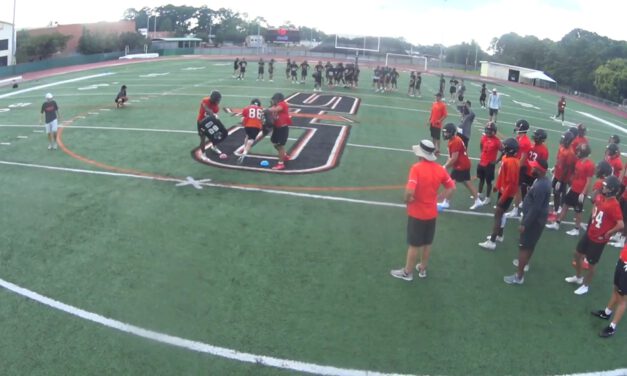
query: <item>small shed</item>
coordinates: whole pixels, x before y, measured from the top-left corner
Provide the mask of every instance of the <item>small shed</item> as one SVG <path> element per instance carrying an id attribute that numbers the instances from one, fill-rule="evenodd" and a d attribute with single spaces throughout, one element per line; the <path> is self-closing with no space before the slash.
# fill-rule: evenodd
<path id="1" fill-rule="evenodd" d="M 152 47 L 156 49 L 166 49 L 189 48 L 198 48 L 203 39 L 192 37 L 180 37 L 178 38 L 158 38 L 152 39 Z"/>
<path id="2" fill-rule="evenodd" d="M 534 69 L 512 65 L 485 61 L 481 61 L 481 71 L 480 75 L 483 77 L 494 78 L 514 82 L 518 82 L 534 86 L 547 87 L 553 87 L 556 85 L 556 81 L 541 71 Z"/>

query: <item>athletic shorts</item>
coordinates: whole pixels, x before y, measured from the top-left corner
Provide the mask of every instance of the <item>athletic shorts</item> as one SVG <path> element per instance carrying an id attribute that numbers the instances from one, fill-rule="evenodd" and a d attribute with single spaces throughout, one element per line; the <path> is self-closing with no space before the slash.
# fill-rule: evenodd
<path id="1" fill-rule="evenodd" d="M 576 251 L 581 254 L 585 255 L 586 259 L 589 264 L 593 265 L 597 264 L 601 257 L 604 248 L 606 243 L 597 243 L 590 240 L 586 231 L 581 237 L 576 247 Z"/>
<path id="2" fill-rule="evenodd" d="M 47 134 L 51 133 L 56 133 L 58 128 L 58 119 L 55 119 L 50 122 L 45 124 L 45 129 Z"/>
<path id="3" fill-rule="evenodd" d="M 625 296 L 627 293 L 627 273 L 626 266 L 627 264 L 623 263 L 621 259 L 618 259 L 614 275 L 614 284 L 620 296 Z"/>
<path id="4" fill-rule="evenodd" d="M 619 197 L 619 202 L 623 216 L 624 219 L 627 219 L 627 200 L 626 200 L 621 197 L 620 199 Z"/>
<path id="5" fill-rule="evenodd" d="M 519 186 L 521 186 L 525 185 L 530 188 L 533 184 L 535 180 L 536 179 L 532 176 L 530 176 L 525 173 L 523 174 L 521 170 L 521 174 L 519 176 Z"/>
<path id="6" fill-rule="evenodd" d="M 258 74 L 264 74 L 264 69 L 263 68 L 259 68 L 258 70 Z"/>
<path id="7" fill-rule="evenodd" d="M 450 94 L 452 94 L 456 93 L 456 88 L 454 87 L 450 87 L 450 91 L 449 89 Z"/>
<path id="8" fill-rule="evenodd" d="M 578 199 L 579 195 L 580 194 L 573 191 L 570 188 L 563 199 L 563 203 L 568 206 L 573 207 L 574 211 L 577 213 L 581 213 L 583 210 L 583 203 L 580 203 Z"/>
<path id="9" fill-rule="evenodd" d="M 248 138 L 249 139 L 255 140 L 261 129 L 252 127 L 245 127 L 245 131 L 246 135 Z"/>
<path id="10" fill-rule="evenodd" d="M 490 108 L 489 110 L 489 114 L 490 116 L 494 116 L 494 115 L 498 114 L 498 109 L 496 109 Z"/>
<path id="11" fill-rule="evenodd" d="M 556 184 L 560 181 L 555 178 L 553 178 L 552 184 L 552 188 L 563 195 L 566 191 L 567 185 L 568 184 L 564 182 L 560 182 L 560 188 L 559 190 L 555 189 L 556 185 Z"/>
<path id="12" fill-rule="evenodd" d="M 436 223 L 436 219 L 426 220 L 422 220 L 409 216 L 407 226 L 407 241 L 408 245 L 418 247 L 426 245 L 431 245 L 433 241 L 435 233 Z"/>
<path id="13" fill-rule="evenodd" d="M 495 176 L 495 164 L 491 163 L 486 166 L 484 166 L 478 165 L 476 171 L 477 177 L 482 180 L 484 180 L 488 182 L 492 182 L 494 180 Z"/>
<path id="14" fill-rule="evenodd" d="M 546 220 L 542 221 L 538 221 L 529 226 L 526 226 L 524 230 L 520 235 L 519 242 L 519 248 L 527 250 L 530 252 L 533 252 L 537 243 L 541 236 L 546 224 Z"/>
<path id="15" fill-rule="evenodd" d="M 271 142 L 276 145 L 284 146 L 286 143 L 288 138 L 289 132 L 289 127 L 287 126 L 283 126 L 281 127 L 274 127 L 271 138 Z"/>
<path id="16" fill-rule="evenodd" d="M 482 94 L 479 99 L 481 103 L 482 102 L 485 101 L 486 97 L 486 95 Z"/>
<path id="17" fill-rule="evenodd" d="M 450 176 L 454 181 L 462 183 L 468 181 L 470 181 L 470 169 L 464 170 L 457 170 L 453 169 L 450 175 Z"/>
<path id="18" fill-rule="evenodd" d="M 432 126 L 430 126 L 430 132 L 432 139 L 439 140 L 441 139 L 441 128 Z"/>
<path id="19" fill-rule="evenodd" d="M 501 201 L 501 193 L 498 194 L 497 203 L 497 207 L 501 208 L 504 212 L 507 212 L 512 203 L 514 199 L 514 197 L 507 198 L 502 204 Z"/>

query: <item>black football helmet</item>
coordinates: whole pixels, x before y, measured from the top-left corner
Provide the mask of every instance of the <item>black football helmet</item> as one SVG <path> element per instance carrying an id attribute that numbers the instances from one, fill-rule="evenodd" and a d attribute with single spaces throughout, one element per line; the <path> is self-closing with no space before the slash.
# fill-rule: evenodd
<path id="1" fill-rule="evenodd" d="M 509 138 L 505 140 L 504 140 L 502 144 L 503 146 L 503 153 L 508 156 L 514 156 L 516 155 L 518 151 L 519 145 L 517 140 L 513 138 Z"/>
<path id="2" fill-rule="evenodd" d="M 276 92 L 271 98 L 271 102 L 272 100 L 273 104 L 276 104 L 284 100 L 285 98 L 283 94 L 279 92 Z"/>
<path id="3" fill-rule="evenodd" d="M 618 145 L 614 143 L 610 143 L 612 144 L 607 145 L 606 150 L 608 155 L 610 156 L 614 156 L 619 154 L 620 152 Z"/>
<path id="4" fill-rule="evenodd" d="M 547 140 L 547 133 L 545 130 L 541 129 L 536 129 L 533 134 L 533 140 L 537 143 L 541 143 Z"/>
<path id="5" fill-rule="evenodd" d="M 574 137 L 577 137 L 578 135 L 578 131 L 577 127 L 570 127 L 568 131 L 573 134 Z"/>
<path id="6" fill-rule="evenodd" d="M 216 90 L 217 91 L 212 91 L 210 95 L 210 101 L 215 104 L 219 104 L 221 100 L 222 96 L 220 92 Z"/>
<path id="7" fill-rule="evenodd" d="M 603 195 L 607 197 L 612 197 L 617 196 L 620 190 L 621 186 L 621 184 L 619 180 L 616 176 L 612 175 L 606 177 L 603 183 L 602 192 Z"/>
<path id="8" fill-rule="evenodd" d="M 252 105 L 261 106 L 261 101 L 258 99 L 256 98 L 252 100 L 251 103 Z"/>
<path id="9" fill-rule="evenodd" d="M 443 131 L 443 139 L 448 140 L 454 137 L 457 132 L 457 128 L 455 124 L 451 123 L 447 123 L 443 128 L 442 133 Z"/>
<path id="10" fill-rule="evenodd" d="M 596 170 L 595 170 L 597 179 L 598 178 L 604 178 L 610 175 L 612 175 L 613 171 L 613 170 L 611 166 L 607 161 L 604 160 L 599 162 L 596 166 Z"/>
<path id="11" fill-rule="evenodd" d="M 575 137 L 572 132 L 568 131 L 561 136 L 560 142 L 564 147 L 569 148 L 572 143 Z"/>
<path id="12" fill-rule="evenodd" d="M 527 133 L 527 130 L 528 132 L 530 126 L 527 120 L 523 119 L 519 119 L 515 124 L 515 133 L 521 134 L 523 133 Z"/>
<path id="13" fill-rule="evenodd" d="M 583 143 L 578 145 L 576 151 L 575 151 L 578 158 L 581 159 L 585 158 L 589 156 L 591 152 L 589 145 L 585 143 Z"/>
<path id="14" fill-rule="evenodd" d="M 583 137 L 586 135 L 586 131 L 587 131 L 586 127 L 582 124 L 581 123 L 577 125 L 577 130 L 578 136 Z"/>
<path id="15" fill-rule="evenodd" d="M 620 137 L 618 135 L 614 134 L 615 135 L 610 136 L 609 142 L 612 143 L 616 144 L 620 144 Z"/>
<path id="16" fill-rule="evenodd" d="M 497 134 L 497 128 L 495 123 L 493 122 L 488 122 L 485 127 L 484 130 L 484 134 L 488 136 L 493 136 Z"/>

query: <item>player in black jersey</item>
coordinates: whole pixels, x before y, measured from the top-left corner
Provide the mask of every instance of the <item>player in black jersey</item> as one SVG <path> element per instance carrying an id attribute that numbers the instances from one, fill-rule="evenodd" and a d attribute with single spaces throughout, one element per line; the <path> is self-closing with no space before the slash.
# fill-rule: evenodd
<path id="1" fill-rule="evenodd" d="M 294 84 L 295 83 L 297 83 L 298 79 L 298 74 L 297 76 L 298 68 L 298 64 L 294 61 L 292 61 L 290 69 L 291 82 Z"/>
<path id="2" fill-rule="evenodd" d="M 410 74 L 410 77 L 408 91 L 408 96 L 413 97 L 415 96 L 415 86 L 416 76 L 416 72 L 412 71 Z"/>
<path id="3" fill-rule="evenodd" d="M 422 79 L 421 72 L 418 72 L 416 76 L 415 85 L 414 84 L 415 91 L 420 99 L 421 96 L 421 90 L 420 90 Z"/>
<path id="4" fill-rule="evenodd" d="M 243 59 L 239 62 L 239 66 L 240 66 L 238 79 L 242 81 L 245 77 L 247 62 L 245 58 L 241 58 Z"/>
<path id="5" fill-rule="evenodd" d="M 336 66 L 334 70 L 334 77 L 335 85 L 345 84 L 344 75 L 344 68 L 343 63 L 339 62 Z"/>
<path id="6" fill-rule="evenodd" d="M 239 77 L 239 71 L 240 67 L 239 63 L 240 61 L 238 57 L 237 57 L 234 62 L 233 68 L 234 66 L 234 72 L 232 76 L 234 78 Z"/>
<path id="7" fill-rule="evenodd" d="M 274 65 L 275 61 L 273 58 L 269 61 L 268 68 L 269 82 L 273 82 Z"/>
<path id="8" fill-rule="evenodd" d="M 258 62 L 258 74 L 257 81 L 262 80 L 260 81 L 264 81 L 264 71 L 265 63 L 263 59 L 264 58 L 260 58 Z"/>
<path id="9" fill-rule="evenodd" d="M 397 68 L 392 68 L 391 75 L 391 89 L 397 90 L 398 88 L 397 79 L 398 81 L 399 74 L 396 69 Z"/>
<path id="10" fill-rule="evenodd" d="M 325 69 L 328 86 L 331 87 L 333 86 L 334 72 L 334 68 L 332 64 L 328 61 L 325 66 Z"/>
<path id="11" fill-rule="evenodd" d="M 291 64 L 292 64 L 290 59 L 288 57 L 287 62 L 286 69 L 285 71 L 286 79 L 290 80 L 291 68 Z"/>
<path id="12" fill-rule="evenodd" d="M 304 84 L 308 73 L 308 70 L 310 66 L 307 62 L 305 59 L 300 65 L 301 71 L 301 84 Z"/>

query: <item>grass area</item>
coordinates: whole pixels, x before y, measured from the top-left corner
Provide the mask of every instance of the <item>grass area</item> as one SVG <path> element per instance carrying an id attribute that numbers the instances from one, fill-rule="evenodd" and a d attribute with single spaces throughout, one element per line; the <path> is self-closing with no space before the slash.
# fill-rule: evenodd
<path id="1" fill-rule="evenodd" d="M 403 72 L 398 93 L 376 94 L 369 87 L 372 72 L 364 71 L 359 90 L 338 89 L 334 94 L 357 95 L 363 100 L 338 167 L 323 173 L 286 176 L 214 168 L 193 161 L 189 152 L 198 145 L 195 122 L 199 100 L 217 88 L 223 93 L 223 106 L 241 108 L 258 96 L 265 105 L 273 93 L 310 92 L 314 84 L 292 85 L 278 75 L 274 83 L 232 80 L 230 63 L 192 59 L 173 59 L 60 75 L 20 85 L 24 89 L 100 73 L 114 74 L 20 93 L 0 99 L 0 143 L 0 171 L 1 219 L 0 278 L 70 305 L 143 328 L 238 351 L 343 368 L 395 373 L 453 375 L 524 375 L 559 374 L 613 369 L 626 366 L 619 350 L 627 343 L 627 335 L 621 330 L 609 341 L 595 336 L 604 324 L 588 313 L 604 306 L 609 296 L 617 250 L 607 248 L 589 294 L 579 298 L 562 278 L 573 272 L 569 262 L 577 240 L 559 232 L 544 232 L 523 287 L 505 286 L 502 277 L 513 272 L 512 260 L 517 254 L 517 223 L 508 224 L 504 243 L 492 254 L 477 247 L 491 228 L 491 207 L 478 210 L 487 216 L 447 213 L 440 215 L 428 279 L 406 283 L 389 277 L 389 270 L 405 262 L 405 214 L 402 207 L 322 200 L 320 196 L 401 204 L 402 188 L 366 188 L 403 185 L 414 158 L 409 147 L 428 135 L 427 121 L 438 78 L 425 75 L 422 99 L 404 96 L 409 74 Z M 117 374 L 140 375 L 203 374 L 286 375 L 292 372 L 195 353 L 123 333 L 57 311 L 2 289 L 0 309 L 3 374 Z M 502 85 L 504 109 L 499 114 L 499 133 L 510 136 L 515 120 L 522 118 L 548 131 L 552 164 L 563 125 L 553 119 L 558 96 L 520 86 Z M 84 174 L 75 170 L 110 171 L 101 165 L 177 179 L 211 179 L 211 183 L 271 186 L 283 189 L 315 187 L 318 198 L 210 187 L 199 190 L 170 181 L 145 180 L 126 176 Z M 601 159 L 606 141 L 616 130 L 588 115 L 623 126 L 625 120 L 570 100 L 566 120 L 587 125 L 595 162 Z M 102 165 L 90 164 L 60 150 L 50 152 L 38 125 L 39 107 L 47 91 L 54 93 L 64 120 L 72 120 L 61 135 L 68 150 Z M 488 112 L 475 107 L 477 116 L 469 150 L 471 158 L 479 155 L 478 140 Z M 117 111 L 112 101 L 121 84 L 127 84 L 131 104 Z M 453 198 L 453 208 L 466 211 L 472 202 L 461 185 Z M 466 81 L 468 97 L 478 103 L 480 83 Z M 271 145 L 263 141 L 252 150 L 271 152 Z M 240 120 L 221 113 L 227 127 Z M 55 166 L 74 170 L 45 170 L 31 165 Z M 452 106 L 449 119 L 458 122 Z M 2 87 L 0 96 L 12 92 Z"/>

